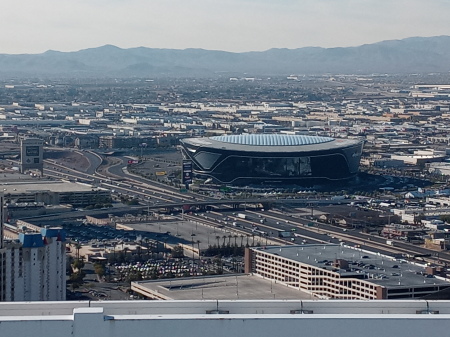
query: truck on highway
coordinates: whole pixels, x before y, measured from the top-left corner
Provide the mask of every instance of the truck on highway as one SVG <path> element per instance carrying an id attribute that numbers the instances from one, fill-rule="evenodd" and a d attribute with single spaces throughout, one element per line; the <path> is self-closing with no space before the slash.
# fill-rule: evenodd
<path id="1" fill-rule="evenodd" d="M 387 240 L 386 243 L 387 245 L 394 246 L 394 241 L 390 240 Z"/>
<path id="2" fill-rule="evenodd" d="M 236 216 L 239 218 L 244 219 L 248 218 L 247 217 L 246 214 L 240 213 L 239 212 Z"/>

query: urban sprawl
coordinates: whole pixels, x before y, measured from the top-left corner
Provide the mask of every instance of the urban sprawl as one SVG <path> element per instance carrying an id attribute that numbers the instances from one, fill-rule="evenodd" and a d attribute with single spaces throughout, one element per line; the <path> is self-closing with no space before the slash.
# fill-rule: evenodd
<path id="1" fill-rule="evenodd" d="M 450 124 L 450 77 L 441 74 L 415 75 L 345 75 L 269 77 L 233 77 L 168 79 L 158 78 L 141 79 L 3 80 L 0 89 L 0 183 L 2 190 L 0 294 L 1 301 L 181 299 L 448 299 L 450 252 Z"/>

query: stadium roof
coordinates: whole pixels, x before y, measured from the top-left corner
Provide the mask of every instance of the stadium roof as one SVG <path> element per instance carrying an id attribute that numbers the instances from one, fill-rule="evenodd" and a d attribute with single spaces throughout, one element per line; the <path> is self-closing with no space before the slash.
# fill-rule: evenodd
<path id="1" fill-rule="evenodd" d="M 255 152 L 276 153 L 286 153 L 301 152 L 320 151 L 337 149 L 349 147 L 361 144 L 361 140 L 355 139 L 336 139 L 328 137 L 309 136 L 299 135 L 269 134 L 244 134 L 240 135 L 234 135 L 196 138 L 186 138 L 180 141 L 189 147 L 187 150 L 193 152 L 200 149 L 217 149 L 231 151 Z"/>
<path id="2" fill-rule="evenodd" d="M 221 142 L 244 145 L 259 146 L 293 146 L 306 145 L 319 144 L 332 141 L 335 139 L 328 137 L 311 136 L 299 135 L 273 134 L 241 134 L 239 135 L 220 136 L 210 137 L 210 139 L 216 140 Z"/>

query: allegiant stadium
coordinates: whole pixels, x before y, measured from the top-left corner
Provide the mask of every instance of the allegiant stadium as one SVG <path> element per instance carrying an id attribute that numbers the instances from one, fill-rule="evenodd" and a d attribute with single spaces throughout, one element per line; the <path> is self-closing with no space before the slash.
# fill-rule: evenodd
<path id="1" fill-rule="evenodd" d="M 188 138 L 181 140 L 181 146 L 184 159 L 192 161 L 194 176 L 206 179 L 211 178 L 215 183 L 241 185 L 245 184 L 272 183 L 303 184 L 307 182 L 316 183 L 349 179 L 358 173 L 363 144 L 362 140 L 350 139 L 337 139 L 329 137 L 297 135 L 273 134 L 243 134 L 196 138 Z"/>

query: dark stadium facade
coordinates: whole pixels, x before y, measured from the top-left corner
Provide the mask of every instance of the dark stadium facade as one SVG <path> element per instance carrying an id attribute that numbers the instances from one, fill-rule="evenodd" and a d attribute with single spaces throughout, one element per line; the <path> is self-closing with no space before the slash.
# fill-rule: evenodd
<path id="1" fill-rule="evenodd" d="M 352 139 L 338 139 L 327 137 L 296 135 L 272 134 L 243 134 L 237 135 L 182 139 L 181 145 L 184 158 L 192 161 L 194 173 L 197 177 L 206 179 L 211 178 L 215 183 L 243 185 L 263 183 L 268 184 L 274 183 L 295 184 L 316 183 L 334 181 L 340 181 L 351 178 L 358 173 L 363 144 L 362 140 Z"/>

